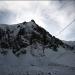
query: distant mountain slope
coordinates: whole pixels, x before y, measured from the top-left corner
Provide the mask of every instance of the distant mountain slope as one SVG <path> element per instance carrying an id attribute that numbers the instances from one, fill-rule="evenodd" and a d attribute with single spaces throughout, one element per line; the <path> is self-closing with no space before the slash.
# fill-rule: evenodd
<path id="1" fill-rule="evenodd" d="M 75 51 L 75 41 L 62 41 L 65 43 L 71 46 L 71 48 L 72 46 Z"/>

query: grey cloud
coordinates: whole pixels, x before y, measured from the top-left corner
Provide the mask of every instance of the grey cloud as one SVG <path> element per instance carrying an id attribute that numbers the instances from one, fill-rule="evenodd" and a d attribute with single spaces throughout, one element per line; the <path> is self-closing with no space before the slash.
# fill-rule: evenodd
<path id="1" fill-rule="evenodd" d="M 60 30 L 61 27 L 59 26 L 57 22 L 50 18 L 48 14 L 45 14 L 42 10 L 42 14 L 41 14 L 43 17 L 42 21 L 43 21 L 46 26 L 46 28 L 51 34 L 56 35 L 56 33 L 59 29 Z"/>
<path id="2" fill-rule="evenodd" d="M 70 19 L 70 20 L 69 24 L 74 18 L 75 20 L 75 1 L 73 0 L 71 1 L 67 0 L 65 1 L 63 0 L 58 1 L 60 2 L 59 6 L 60 4 L 60 7 L 58 11 L 64 11 L 66 16 L 68 16 L 66 17 Z M 58 38 L 61 38 L 63 37 L 64 40 L 75 40 L 75 22 L 74 22 L 67 28 L 66 29 L 66 30 L 61 33 L 62 35 L 62 36 Z M 60 22 L 60 17 L 59 20 Z M 66 22 L 67 22 L 67 21 L 66 20 Z M 62 30 L 62 29 L 61 28 L 61 30 Z M 60 34 L 59 33 L 59 35 L 60 35 Z"/>
<path id="3" fill-rule="evenodd" d="M 70 31 L 66 36 L 67 39 L 68 37 L 68 40 L 75 40 L 75 20 L 70 26 L 68 29 Z"/>
<path id="4" fill-rule="evenodd" d="M 10 24 L 12 21 L 14 17 L 16 17 L 14 13 L 11 13 L 13 12 L 8 10 L 4 9 L 6 10 L 0 10 L 0 24 L 5 24 L 3 23 L 8 24 Z"/>

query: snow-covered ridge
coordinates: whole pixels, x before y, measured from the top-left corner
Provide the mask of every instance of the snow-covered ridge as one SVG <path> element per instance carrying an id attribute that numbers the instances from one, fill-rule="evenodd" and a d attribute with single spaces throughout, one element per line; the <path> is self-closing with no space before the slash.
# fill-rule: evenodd
<path id="1" fill-rule="evenodd" d="M 50 34 L 44 29 L 36 24 L 34 20 L 29 21 L 31 22 L 24 22 L 19 24 L 13 25 L 0 25 L 0 48 L 11 49 L 17 49 L 18 52 L 21 48 L 27 48 L 25 47 L 30 46 L 34 44 L 37 46 L 37 43 L 41 44 L 41 45 L 43 49 L 44 52 L 44 48 L 49 48 L 55 50 L 56 52 L 58 47 L 59 48 L 61 46 L 65 48 L 69 48 L 72 49 L 72 47 L 64 43 L 60 40 L 56 38 Z"/>
<path id="2" fill-rule="evenodd" d="M 25 22 L 14 25 L 3 25 L 5 24 L 0 25 L 0 48 L 8 49 L 12 49 L 12 51 L 15 55 L 16 53 L 16 52 L 20 52 L 20 51 L 22 48 L 26 48 L 26 47 L 34 45 L 33 47 L 37 46 L 36 47 L 37 48 L 38 48 L 37 45 L 37 42 L 40 46 L 41 45 L 43 52 L 44 54 L 44 49 L 47 48 L 54 49 L 52 50 L 57 51 L 60 46 L 67 49 L 72 49 L 74 48 L 70 46 L 65 43 L 64 43 L 60 40 L 56 38 L 49 33 L 44 29 L 36 24 L 34 20 L 29 21 L 31 22 Z M 24 53 L 26 51 L 21 52 Z M 18 53 L 19 54 L 21 53 Z"/>

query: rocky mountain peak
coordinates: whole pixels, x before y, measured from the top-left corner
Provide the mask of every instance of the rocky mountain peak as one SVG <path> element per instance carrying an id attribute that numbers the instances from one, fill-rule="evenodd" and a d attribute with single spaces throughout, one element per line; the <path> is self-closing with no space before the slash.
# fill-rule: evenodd
<path id="1" fill-rule="evenodd" d="M 34 49 L 35 45 L 38 50 L 38 45 L 41 45 L 41 47 L 43 51 L 44 54 L 44 49 L 47 48 L 54 49 L 52 50 L 57 51 L 60 46 L 64 48 L 71 48 L 72 50 L 72 47 L 64 43 L 60 40 L 57 38 L 56 38 L 53 36 L 43 28 L 37 25 L 34 20 L 29 21 L 31 22 L 26 22 L 26 21 L 22 23 L 11 26 L 8 26 L 8 25 L 3 29 L 0 25 L 0 48 L 8 49 L 12 49 L 13 53 L 16 54 L 16 52 L 20 51 L 20 49 L 30 47 L 28 46 L 33 46 Z"/>

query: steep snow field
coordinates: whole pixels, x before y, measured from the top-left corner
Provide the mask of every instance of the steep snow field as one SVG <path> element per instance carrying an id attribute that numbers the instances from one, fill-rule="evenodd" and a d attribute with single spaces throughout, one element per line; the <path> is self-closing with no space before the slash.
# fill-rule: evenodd
<path id="1" fill-rule="evenodd" d="M 39 53 L 38 54 L 36 49 L 35 53 L 33 48 L 33 53 L 36 55 L 32 55 L 31 53 L 31 49 L 29 46 L 27 49 L 27 53 L 25 55 L 21 55 L 18 57 L 17 57 L 13 54 L 11 50 L 10 49 L 7 55 L 4 55 L 0 54 L 0 75 L 75 75 L 75 53 L 74 53 L 71 51 L 67 51 L 62 48 L 59 48 L 58 52 L 54 52 L 53 50 L 49 49 L 45 49 L 45 54 L 42 53 L 40 49 L 40 52 L 38 49 Z"/>

